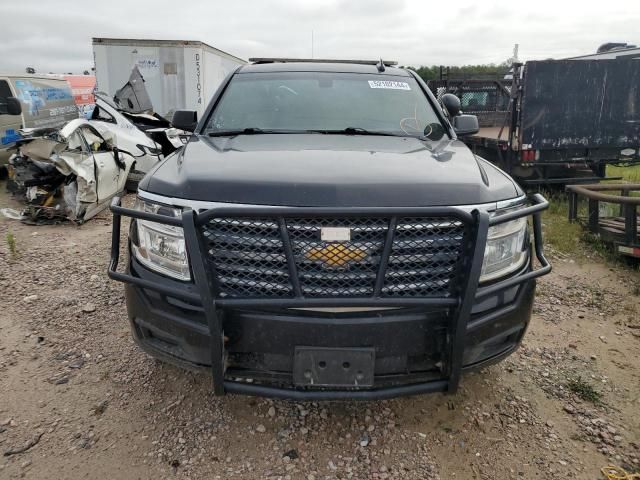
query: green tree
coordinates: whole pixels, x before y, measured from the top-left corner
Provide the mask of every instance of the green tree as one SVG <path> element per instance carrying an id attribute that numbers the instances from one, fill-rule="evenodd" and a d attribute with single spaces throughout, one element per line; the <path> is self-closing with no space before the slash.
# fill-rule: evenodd
<path id="1" fill-rule="evenodd" d="M 444 67 L 433 65 L 416 67 L 410 66 L 402 67 L 413 70 L 425 81 L 439 79 L 441 70 L 445 73 L 448 68 L 449 78 L 471 78 L 479 76 L 486 77 L 486 76 L 501 77 L 507 73 L 510 67 L 507 61 L 499 64 L 489 64 L 469 65 Z"/>

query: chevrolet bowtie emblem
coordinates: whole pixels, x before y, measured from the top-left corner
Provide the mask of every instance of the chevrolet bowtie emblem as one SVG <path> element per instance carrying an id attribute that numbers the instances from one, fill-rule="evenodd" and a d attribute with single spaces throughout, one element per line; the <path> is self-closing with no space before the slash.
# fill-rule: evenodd
<path id="1" fill-rule="evenodd" d="M 358 262 L 364 260 L 367 256 L 366 251 L 357 247 L 340 243 L 331 243 L 326 245 L 309 249 L 305 254 L 306 258 L 313 261 L 320 261 L 329 267 L 344 267 L 352 262 Z"/>

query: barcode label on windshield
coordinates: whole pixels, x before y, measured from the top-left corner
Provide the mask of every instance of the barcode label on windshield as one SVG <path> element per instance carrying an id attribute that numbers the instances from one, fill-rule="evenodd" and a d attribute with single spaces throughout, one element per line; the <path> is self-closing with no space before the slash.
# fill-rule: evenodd
<path id="1" fill-rule="evenodd" d="M 411 90 L 410 86 L 407 82 L 389 81 L 374 81 L 370 80 L 368 81 L 370 88 L 392 89 L 403 90 Z"/>

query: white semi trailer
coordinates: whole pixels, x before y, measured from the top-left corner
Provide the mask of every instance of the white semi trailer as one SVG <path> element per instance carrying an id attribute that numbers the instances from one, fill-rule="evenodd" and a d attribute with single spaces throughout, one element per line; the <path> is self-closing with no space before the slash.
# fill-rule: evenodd
<path id="1" fill-rule="evenodd" d="M 156 113 L 169 117 L 175 109 L 190 109 L 202 114 L 214 92 L 227 74 L 247 61 L 198 41 L 125 39 L 107 38 L 93 38 L 93 50 L 97 84 L 97 90 L 106 93 L 111 97 L 128 82 L 133 69 L 137 67 L 144 80 L 144 84 Z"/>

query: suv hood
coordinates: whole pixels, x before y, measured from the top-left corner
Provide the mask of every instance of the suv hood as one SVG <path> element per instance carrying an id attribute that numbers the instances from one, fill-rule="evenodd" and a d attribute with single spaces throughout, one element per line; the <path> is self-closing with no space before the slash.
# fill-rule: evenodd
<path id="1" fill-rule="evenodd" d="M 281 206 L 352 207 L 396 207 L 482 204 L 510 199 L 523 193 L 511 178 L 495 167 L 476 156 L 460 141 L 447 139 L 439 142 L 424 141 L 411 137 L 305 134 L 262 134 L 212 138 L 194 135 L 185 147 L 157 166 L 140 184 L 141 190 L 169 197 L 202 201 Z"/>

